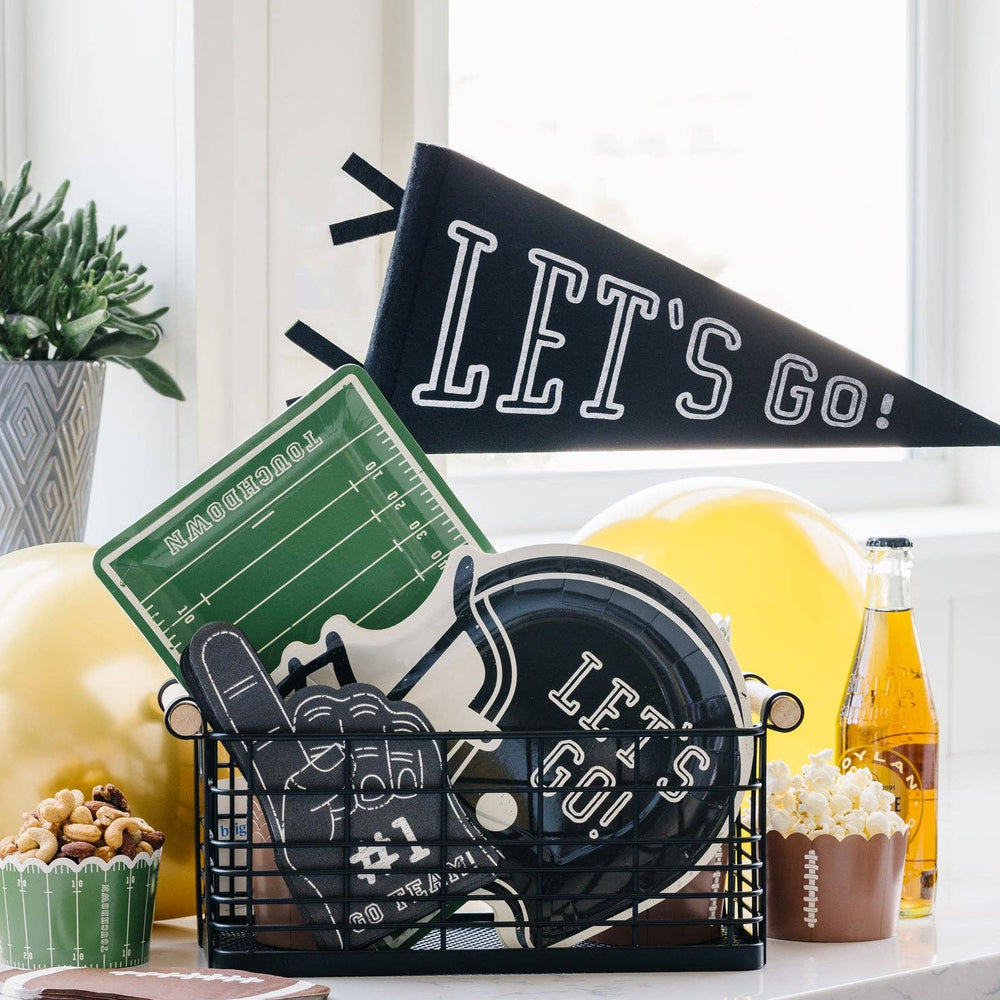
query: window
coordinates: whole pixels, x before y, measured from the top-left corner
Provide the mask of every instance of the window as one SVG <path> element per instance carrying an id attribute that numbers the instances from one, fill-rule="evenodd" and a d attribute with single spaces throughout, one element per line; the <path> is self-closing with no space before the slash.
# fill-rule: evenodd
<path id="1" fill-rule="evenodd" d="M 899 372 L 914 374 L 913 294 L 914 6 L 906 0 L 802 4 L 793 0 L 707 0 L 625 0 L 611 8 L 600 0 L 507 0 L 502 13 L 475 0 L 451 0 L 449 14 L 449 144 Z M 498 490 L 500 473 L 683 469 L 807 462 L 838 466 L 837 479 L 844 480 L 843 462 L 908 464 L 906 450 L 574 453 L 545 456 L 461 456 L 447 460 L 450 475 L 468 478 L 467 490 L 484 476 Z"/>
<path id="2" fill-rule="evenodd" d="M 969 306 L 969 262 L 980 262 L 980 188 L 974 183 L 983 152 L 962 116 L 989 109 L 970 100 L 975 62 L 951 47 L 954 6 L 943 0 L 811 0 L 621 0 L 615 5 L 587 0 L 510 0 L 498 8 L 471 0 L 406 0 L 383 4 L 299 0 L 290 13 L 283 5 L 173 5 L 163 1 L 148 18 L 122 20 L 131 38 L 167 12 L 174 18 L 155 63 L 176 105 L 132 152 L 169 164 L 177 195 L 137 218 L 127 199 L 138 191 L 133 160 L 64 141 L 79 118 L 31 59 L 5 67 L 12 103 L 0 132 L 9 165 L 33 150 L 41 177 L 72 176 L 78 196 L 97 195 L 104 217 L 130 220 L 132 253 L 146 261 L 170 308 L 166 343 L 191 402 L 167 412 L 136 383 L 109 387 L 102 445 L 108 464 L 130 469 L 129 507 L 100 499 L 120 489 L 112 477 L 99 472 L 92 538 L 104 538 L 249 434 L 324 376 L 322 367 L 289 346 L 281 333 L 299 318 L 362 356 L 377 306 L 389 238 L 332 248 L 327 223 L 378 209 L 379 201 L 336 169 L 354 150 L 402 182 L 415 139 L 449 143 L 782 311 L 947 393 L 949 332 L 963 345 L 994 326 L 989 309 Z M 831 508 L 947 503 L 958 495 L 956 459 L 926 453 L 671 452 L 450 457 L 443 462 L 457 490 L 490 535 L 539 530 L 571 531 L 606 504 L 636 489 L 695 470 L 734 471 L 794 489 Z M 48 0 L 3 23 L 8 51 L 72 50 L 77 23 Z M 164 438 L 137 475 L 129 439 L 109 432 L 118 413 L 158 426 Z M 954 188 L 977 237 L 951 248 L 948 191 Z M 954 363 L 959 387 L 979 377 L 967 354 Z M 952 294 L 947 275 L 962 251 L 962 282 Z M 136 101 L 146 100 L 148 74 L 139 74 Z M 963 32 L 989 39 L 971 20 Z"/>
<path id="3" fill-rule="evenodd" d="M 897 371 L 909 372 L 909 179 L 908 6 L 901 1 L 873 5 L 861 0 L 837 4 L 733 0 L 633 0 L 610 7 L 602 0 L 506 0 L 502 16 L 475 0 L 451 0 L 449 144 Z"/>

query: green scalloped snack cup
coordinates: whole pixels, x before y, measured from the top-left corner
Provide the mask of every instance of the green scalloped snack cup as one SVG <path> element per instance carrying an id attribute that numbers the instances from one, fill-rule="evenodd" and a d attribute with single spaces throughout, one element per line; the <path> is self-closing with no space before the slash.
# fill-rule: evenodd
<path id="1" fill-rule="evenodd" d="M 131 861 L 122 855 L 107 862 L 93 857 L 78 863 L 63 858 L 46 864 L 33 859 L 20 863 L 8 858 L 0 861 L 0 963 L 24 969 L 35 969 L 59 966 L 86 966 L 102 968 L 124 968 L 147 963 L 160 857 L 159 849 L 152 856 L 141 854 Z"/>

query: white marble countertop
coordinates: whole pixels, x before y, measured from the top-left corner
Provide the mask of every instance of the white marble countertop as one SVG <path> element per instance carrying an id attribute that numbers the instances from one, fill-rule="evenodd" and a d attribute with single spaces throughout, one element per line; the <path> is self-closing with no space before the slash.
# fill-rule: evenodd
<path id="1" fill-rule="evenodd" d="M 766 966 L 763 970 L 729 973 L 696 973 L 482 976 L 327 979 L 332 999 L 369 1000 L 390 996 L 411 1000 L 444 998 L 490 1000 L 558 1000 L 575 997 L 640 1000 L 673 996 L 690 1000 L 730 1000 L 811 997 L 817 1000 L 874 1000 L 897 996 L 909 1000 L 964 1000 L 1000 996 L 1000 860 L 997 856 L 1000 808 L 1000 755 L 949 758 L 942 762 L 938 901 L 934 916 L 900 922 L 896 938 L 883 941 L 848 944 L 809 944 L 768 940 Z M 205 964 L 195 945 L 193 920 L 156 924 L 150 964 L 162 966 Z"/>

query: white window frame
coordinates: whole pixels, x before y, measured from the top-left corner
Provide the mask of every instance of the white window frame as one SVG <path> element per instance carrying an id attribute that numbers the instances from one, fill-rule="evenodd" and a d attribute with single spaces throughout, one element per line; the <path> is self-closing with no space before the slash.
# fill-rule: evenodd
<path id="1" fill-rule="evenodd" d="M 628 471 L 459 473 L 452 468 L 449 479 L 488 534 L 572 532 L 609 503 L 637 490 L 685 476 L 722 475 L 758 479 L 793 490 L 833 510 L 944 505 L 956 500 L 956 461 L 952 450 L 915 450 L 902 460 L 838 460 L 834 451 L 830 461 L 793 461 L 770 464 L 730 463 L 707 467 L 698 465 Z M 951 129 L 952 57 L 952 12 L 948 0 L 909 0 L 911 141 L 909 188 L 911 192 L 910 258 L 912 279 L 909 307 L 912 336 L 912 374 L 916 380 L 947 395 L 953 390 L 952 317 L 953 255 L 950 236 L 952 157 Z M 439 67 L 448 50 L 448 0 L 416 0 L 410 20 L 402 25 L 397 21 L 383 61 L 383 106 L 395 109 L 389 131 L 395 137 L 392 150 L 401 161 L 413 138 L 447 145 L 448 79 Z M 398 114 L 401 96 L 413 94 L 411 127 L 401 129 Z"/>
<path id="2" fill-rule="evenodd" d="M 388 0 L 361 9 L 348 0 L 302 0 L 292 9 L 259 0 L 230 1 L 195 9 L 195 87 L 197 220 L 197 384 L 202 390 L 184 418 L 199 425 L 183 434 L 197 439 L 197 466 L 202 466 L 243 439 L 285 403 L 275 377 L 285 328 L 296 318 L 286 276 L 299 262 L 280 251 L 282 197 L 271 172 L 279 149 L 302 148 L 304 155 L 330 165 L 327 186 L 303 195 L 334 216 L 380 206 L 336 168 L 355 148 L 397 181 L 405 180 L 414 141 L 448 143 L 448 0 Z M 952 449 L 917 451 L 904 460 L 832 460 L 678 466 L 628 471 L 463 473 L 445 457 L 439 460 L 458 494 L 491 537 L 538 532 L 571 534 L 602 508 L 635 490 L 685 476 L 732 475 L 761 480 L 795 491 L 831 510 L 941 506 L 959 500 L 959 458 Z M 911 304 L 914 378 L 951 396 L 956 387 L 953 287 L 953 19 L 958 16 L 949 0 L 910 0 L 911 62 L 912 149 Z M 294 49 L 273 44 L 276 18 L 301 18 L 300 31 L 354 30 L 363 10 L 369 29 L 351 43 L 358 51 L 353 67 L 299 65 L 294 75 L 302 102 L 281 105 L 283 145 L 268 114 L 268 100 Z M 331 249 L 330 273 L 355 275 L 338 287 L 337 310 L 319 321 L 319 329 L 336 338 L 346 316 L 374 318 L 382 276 L 392 244 L 392 234 L 382 237 L 378 256 L 362 243 Z M 364 109 L 382 120 L 361 136 L 362 117 L 347 125 L 329 106 L 331 85 L 354 98 L 364 94 Z M 237 252 L 238 264 L 221 277 L 213 262 Z M 221 156 L 215 146 L 222 135 L 231 135 L 229 155 Z M 237 378 L 231 377 L 236 357 L 241 359 Z"/>

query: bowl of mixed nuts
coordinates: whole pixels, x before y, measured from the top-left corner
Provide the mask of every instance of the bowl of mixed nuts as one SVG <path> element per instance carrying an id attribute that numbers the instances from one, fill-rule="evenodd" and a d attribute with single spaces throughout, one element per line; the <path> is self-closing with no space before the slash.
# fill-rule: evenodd
<path id="1" fill-rule="evenodd" d="M 95 786 L 88 798 L 80 789 L 62 789 L 25 813 L 19 831 L 0 840 L 0 963 L 26 969 L 65 966 L 127 967 L 147 963 L 158 870 L 165 836 L 143 818 L 132 813 L 125 794 L 112 783 Z"/>

